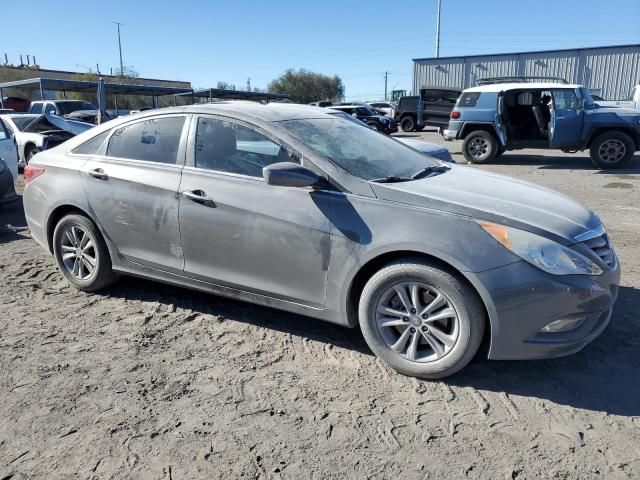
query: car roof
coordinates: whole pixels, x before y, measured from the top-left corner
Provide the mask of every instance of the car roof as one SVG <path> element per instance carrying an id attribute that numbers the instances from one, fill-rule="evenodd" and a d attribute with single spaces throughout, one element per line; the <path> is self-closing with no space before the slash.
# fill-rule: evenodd
<path id="1" fill-rule="evenodd" d="M 471 87 L 463 91 L 466 92 L 497 92 L 520 89 L 540 89 L 544 90 L 555 89 L 574 89 L 582 87 L 582 85 L 574 84 L 568 84 L 549 82 L 512 82 L 510 83 L 499 83 L 477 86 Z"/>
<path id="2" fill-rule="evenodd" d="M 277 102 L 265 104 L 249 101 L 221 101 L 212 103 L 191 105 L 176 107 L 168 107 L 149 110 L 135 114 L 135 118 L 141 118 L 153 116 L 160 114 L 183 113 L 191 113 L 226 114 L 240 118 L 247 117 L 258 119 L 269 122 L 273 122 L 298 119 L 321 118 L 327 118 L 328 116 L 324 109 L 316 106 L 282 103 Z M 133 119 L 133 116 L 124 116 L 117 119 Z M 104 124 L 112 124 L 113 120 Z"/>

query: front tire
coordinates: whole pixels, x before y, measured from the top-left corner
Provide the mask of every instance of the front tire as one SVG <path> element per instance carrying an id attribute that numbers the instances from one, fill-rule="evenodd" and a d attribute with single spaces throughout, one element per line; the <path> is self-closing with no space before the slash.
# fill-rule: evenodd
<path id="1" fill-rule="evenodd" d="M 600 168 L 607 169 L 621 168 L 627 165 L 632 160 L 635 149 L 635 145 L 632 139 L 626 134 L 622 132 L 613 131 L 606 132 L 598 136 L 592 143 L 590 149 L 590 155 L 593 163 Z"/>
<path id="2" fill-rule="evenodd" d="M 488 163 L 494 160 L 498 154 L 499 148 L 497 140 L 491 133 L 481 130 L 471 132 L 465 137 L 462 148 L 464 157 L 468 162 L 477 164 Z"/>
<path id="3" fill-rule="evenodd" d="M 414 131 L 416 127 L 416 123 L 412 116 L 406 116 L 401 119 L 400 123 L 400 127 L 403 131 L 404 132 L 412 132 Z"/>
<path id="4" fill-rule="evenodd" d="M 112 270 L 112 265 L 107 246 L 94 223 L 85 216 L 77 214 L 71 214 L 62 218 L 55 227 L 53 238 L 53 248 L 56 261 L 61 272 L 74 287 L 82 291 L 91 292 L 102 289 L 115 281 L 116 276 Z"/>
<path id="5" fill-rule="evenodd" d="M 484 333 L 485 321 L 484 309 L 475 291 L 455 275 L 445 270 L 429 264 L 409 259 L 392 263 L 381 269 L 368 281 L 363 290 L 359 306 L 359 319 L 364 338 L 373 352 L 392 368 L 402 374 L 428 379 L 438 379 L 454 374 L 468 364 L 478 350 Z"/>

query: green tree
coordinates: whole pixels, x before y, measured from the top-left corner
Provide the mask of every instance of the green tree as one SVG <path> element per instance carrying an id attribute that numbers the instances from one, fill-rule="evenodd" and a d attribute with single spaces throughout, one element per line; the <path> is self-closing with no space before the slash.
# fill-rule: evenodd
<path id="1" fill-rule="evenodd" d="M 337 74 L 332 77 L 303 69 L 296 70 L 290 69 L 283 73 L 280 77 L 270 82 L 267 88 L 269 93 L 281 93 L 288 94 L 292 102 L 305 104 L 320 100 L 329 100 L 335 102 L 340 101 L 344 95 L 344 85 L 341 79 Z"/>

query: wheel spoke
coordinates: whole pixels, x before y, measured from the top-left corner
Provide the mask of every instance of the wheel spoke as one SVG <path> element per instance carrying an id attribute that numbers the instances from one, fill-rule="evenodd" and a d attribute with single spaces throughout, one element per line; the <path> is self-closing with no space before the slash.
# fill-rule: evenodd
<path id="1" fill-rule="evenodd" d="M 429 333 L 447 347 L 450 348 L 455 344 L 455 338 L 451 335 L 447 334 L 438 327 L 432 325 L 429 328 Z"/>
<path id="2" fill-rule="evenodd" d="M 377 311 L 381 314 L 388 316 L 397 317 L 404 317 L 406 316 L 406 312 L 405 312 L 381 305 L 379 305 Z"/>
<path id="3" fill-rule="evenodd" d="M 404 348 L 411 335 L 411 332 L 409 327 L 407 327 L 403 333 L 400 336 L 396 342 L 392 345 L 391 344 L 391 349 L 398 353 L 402 351 Z"/>
<path id="4" fill-rule="evenodd" d="M 88 242 L 90 242 L 90 238 L 87 234 L 86 232 L 82 232 L 83 234 L 82 238 L 80 242 L 80 248 L 84 250 L 88 247 L 87 246 Z"/>
<path id="5" fill-rule="evenodd" d="M 66 252 L 71 252 L 75 253 L 76 251 L 76 250 L 73 246 L 65 245 L 61 245 L 62 250 Z"/>
<path id="6" fill-rule="evenodd" d="M 391 327 L 407 325 L 407 322 L 406 322 L 401 319 L 400 319 L 384 317 L 380 319 L 379 320 L 379 325 L 382 327 Z"/>
<path id="7" fill-rule="evenodd" d="M 427 342 L 434 352 L 437 358 L 441 358 L 444 354 L 444 351 L 442 347 L 435 338 L 433 338 L 430 334 L 425 332 L 421 332 L 423 337 Z"/>
<path id="8" fill-rule="evenodd" d="M 87 257 L 83 257 L 82 260 L 83 265 L 89 276 L 92 272 L 93 272 L 95 268 L 94 266 L 95 265 L 90 262 L 89 262 Z"/>
<path id="9" fill-rule="evenodd" d="M 439 308 L 443 306 L 447 303 L 446 298 L 442 294 L 438 292 L 435 299 L 427 305 L 425 309 L 420 312 L 420 315 L 430 315 L 434 311 Z"/>
<path id="10" fill-rule="evenodd" d="M 419 285 L 413 283 L 410 287 L 411 302 L 414 309 L 415 307 L 416 311 L 419 311 L 422 307 L 422 305 L 419 298 Z"/>
<path id="11" fill-rule="evenodd" d="M 446 308 L 432 316 L 429 316 L 427 320 L 429 322 L 433 322 L 444 319 L 454 317 L 456 316 L 456 312 L 451 308 Z"/>
<path id="12" fill-rule="evenodd" d="M 74 250 L 73 252 L 71 252 L 63 254 L 62 259 L 64 261 L 69 260 L 76 257 L 76 254 Z"/>
<path id="13" fill-rule="evenodd" d="M 87 243 L 86 243 L 84 247 L 82 247 L 83 252 L 85 252 L 93 248 L 94 247 L 93 242 L 89 239 Z"/>
<path id="14" fill-rule="evenodd" d="M 404 286 L 396 286 L 394 288 L 400 299 L 406 311 L 409 312 L 411 308 L 411 302 L 409 298 L 407 296 Z"/>
<path id="15" fill-rule="evenodd" d="M 407 351 L 407 355 L 409 359 L 414 360 L 416 359 L 416 356 L 419 339 L 420 337 L 418 332 L 415 330 L 412 334 L 411 338 L 411 342 Z"/>
<path id="16" fill-rule="evenodd" d="M 76 245 L 76 243 L 73 234 L 71 230 L 66 230 L 65 233 L 71 245 L 75 247 Z"/>
<path id="17" fill-rule="evenodd" d="M 93 267 L 95 267 L 96 263 L 96 262 L 95 258 L 89 255 L 85 254 L 83 254 L 83 259 L 84 259 Z"/>
<path id="18" fill-rule="evenodd" d="M 73 270 L 72 272 L 75 276 L 79 276 L 80 274 L 80 268 L 81 262 L 79 257 L 77 256 L 76 255 L 73 266 Z"/>

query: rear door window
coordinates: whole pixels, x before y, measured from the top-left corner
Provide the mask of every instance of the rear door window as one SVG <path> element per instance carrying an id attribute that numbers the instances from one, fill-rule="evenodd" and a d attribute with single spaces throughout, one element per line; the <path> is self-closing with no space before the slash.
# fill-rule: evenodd
<path id="1" fill-rule="evenodd" d="M 89 155 L 93 155 L 100 154 L 102 150 L 101 148 L 104 142 L 108 136 L 111 132 L 110 129 L 95 136 L 89 140 L 83 143 L 74 149 L 72 153 L 76 154 Z"/>
<path id="2" fill-rule="evenodd" d="M 146 161 L 165 164 L 178 164 L 177 155 L 185 122 L 185 116 L 175 116 L 173 117 L 156 117 L 117 128 L 111 137 L 107 149 L 107 156 Z"/>

